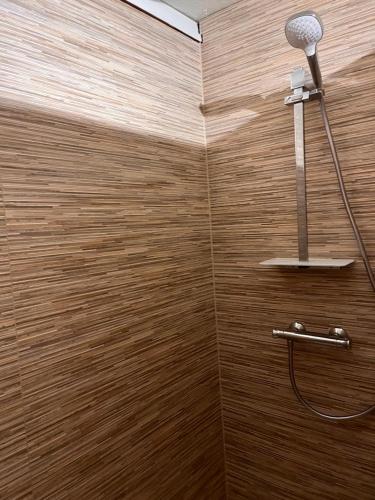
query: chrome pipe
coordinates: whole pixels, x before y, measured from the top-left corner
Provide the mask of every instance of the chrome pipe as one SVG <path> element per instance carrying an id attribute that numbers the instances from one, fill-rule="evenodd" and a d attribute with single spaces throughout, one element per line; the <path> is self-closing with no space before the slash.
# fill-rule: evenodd
<path id="1" fill-rule="evenodd" d="M 348 336 L 341 338 L 336 337 L 333 335 L 325 335 L 317 333 L 307 333 L 292 331 L 285 330 L 273 329 L 272 336 L 275 338 L 280 338 L 288 340 L 310 342 L 339 347 L 342 347 L 348 349 L 351 347 L 351 340 Z"/>

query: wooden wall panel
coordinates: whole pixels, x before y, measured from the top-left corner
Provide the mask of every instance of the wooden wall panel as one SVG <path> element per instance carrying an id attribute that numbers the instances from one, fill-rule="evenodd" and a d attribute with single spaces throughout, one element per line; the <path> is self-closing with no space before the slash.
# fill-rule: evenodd
<path id="1" fill-rule="evenodd" d="M 222 440 L 212 282 L 203 120 L 199 107 L 201 100 L 200 45 L 118 0 L 58 1 L 3 0 L 0 4 L 1 18 L 0 170 L 4 204 L 1 231 L 8 243 L 4 258 L 2 309 L 5 319 L 1 348 L 3 401 L 0 413 L 4 463 L 0 479 L 0 498 L 11 499 L 23 496 L 38 499 L 92 498 L 145 500 L 194 498 L 220 499 L 224 496 Z"/>
<path id="2" fill-rule="evenodd" d="M 8 245 L 5 224 L 5 214 L 2 193 L 1 193 L 0 216 L 0 275 L 1 279 L 0 316 L 0 444 L 1 498 L 28 498 L 31 493 L 30 477 L 28 467 L 27 443 L 24 422 L 24 416 L 20 380 L 19 353 L 17 344 L 13 313 L 13 299 L 10 278 L 10 268 L 8 254 Z"/>
<path id="3" fill-rule="evenodd" d="M 340 271 L 293 271 L 262 268 L 258 262 L 276 256 L 297 256 L 295 183 L 292 109 L 283 106 L 283 99 L 289 92 L 288 77 L 294 67 L 306 64 L 303 52 L 290 47 L 284 37 L 284 23 L 288 16 L 307 7 L 304 1 L 263 2 L 242 0 L 203 21 L 203 66 L 205 101 L 203 109 L 206 118 L 213 229 L 215 277 L 224 413 L 225 442 L 229 499 L 236 499 L 369 500 L 374 498 L 374 417 L 370 416 L 355 422 L 331 423 L 316 418 L 299 405 L 291 391 L 287 371 L 286 343 L 271 339 L 272 328 L 286 326 L 295 318 L 304 321 L 310 328 L 325 331 L 331 325 L 342 324 L 353 336 L 353 349 L 350 353 L 310 346 L 297 346 L 296 361 L 297 380 L 308 399 L 324 410 L 339 413 L 359 411 L 374 400 L 374 315 L 375 295 L 370 289 L 341 199 L 316 103 L 308 104 L 306 123 L 311 256 L 356 257 L 355 267 Z M 350 198 L 375 268 L 375 75 L 374 1 L 314 0 L 308 4 L 324 18 L 325 34 L 320 46 L 320 57 L 327 93 L 327 102 Z"/>

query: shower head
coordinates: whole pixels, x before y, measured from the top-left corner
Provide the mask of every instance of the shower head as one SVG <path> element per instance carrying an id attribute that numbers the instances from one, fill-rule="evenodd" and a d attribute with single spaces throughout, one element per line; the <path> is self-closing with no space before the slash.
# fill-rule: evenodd
<path id="1" fill-rule="evenodd" d="M 318 15 L 312 11 L 305 11 L 291 16 L 287 21 L 285 27 L 285 32 L 287 40 L 294 48 L 298 48 L 305 51 L 306 56 L 313 56 L 316 52 L 316 46 L 323 36 L 323 25 Z"/>
<path id="2" fill-rule="evenodd" d="M 304 50 L 307 57 L 313 79 L 317 88 L 322 88 L 322 82 L 321 75 L 317 58 L 317 44 L 321 39 L 323 35 L 323 25 L 318 15 L 312 11 L 304 11 L 291 16 L 287 21 L 285 27 L 285 34 L 287 39 L 291 46 Z"/>

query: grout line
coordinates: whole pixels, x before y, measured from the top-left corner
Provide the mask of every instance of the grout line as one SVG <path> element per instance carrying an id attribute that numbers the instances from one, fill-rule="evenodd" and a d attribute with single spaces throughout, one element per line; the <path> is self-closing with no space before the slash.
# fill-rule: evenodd
<path id="1" fill-rule="evenodd" d="M 214 255 L 214 245 L 212 221 L 212 214 L 211 195 L 210 180 L 208 162 L 207 133 L 205 116 L 202 114 L 203 122 L 204 144 L 204 159 L 206 168 L 207 188 L 208 209 L 209 229 L 211 254 L 212 272 L 213 295 L 215 323 L 216 339 L 216 343 L 218 363 L 219 387 L 220 406 L 223 450 L 225 498 L 229 499 L 228 491 L 227 468 L 227 463 L 225 439 L 224 411 L 223 404 L 222 373 L 221 367 L 220 348 L 218 332 L 217 298 L 216 293 L 215 268 Z M 201 82 L 202 106 L 204 103 L 204 91 L 203 66 L 202 43 L 200 47 L 201 77 Z"/>

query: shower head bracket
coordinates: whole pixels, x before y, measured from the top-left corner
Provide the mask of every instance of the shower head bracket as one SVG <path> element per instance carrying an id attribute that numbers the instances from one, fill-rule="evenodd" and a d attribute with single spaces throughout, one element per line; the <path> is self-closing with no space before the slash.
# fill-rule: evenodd
<path id="1" fill-rule="evenodd" d="M 292 105 L 296 104 L 300 102 L 307 102 L 311 100 L 321 99 L 322 95 L 324 95 L 324 90 L 316 88 L 309 89 L 310 85 L 306 81 L 306 75 L 305 70 L 301 67 L 296 67 L 293 71 L 291 75 L 291 89 L 294 91 L 293 94 L 288 96 L 284 98 L 284 105 Z"/>
<path id="2" fill-rule="evenodd" d="M 325 93 L 320 89 L 315 89 L 311 90 L 303 90 L 302 93 L 298 94 L 293 94 L 284 98 L 284 104 L 287 105 L 293 105 L 300 102 L 307 102 L 313 100 L 320 100 L 323 94 Z"/>

